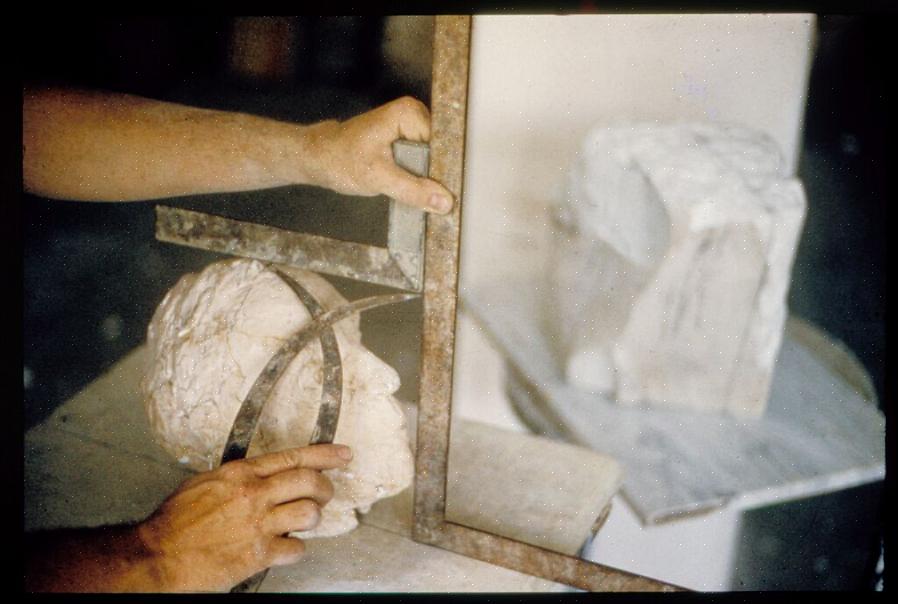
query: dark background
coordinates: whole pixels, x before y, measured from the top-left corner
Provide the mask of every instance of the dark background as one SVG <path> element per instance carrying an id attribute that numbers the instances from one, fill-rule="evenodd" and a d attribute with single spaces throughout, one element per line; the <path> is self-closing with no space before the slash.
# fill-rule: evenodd
<path id="1" fill-rule="evenodd" d="M 349 117 L 406 93 L 428 102 L 429 85 L 404 80 L 385 67 L 381 50 L 384 19 L 367 17 L 296 17 L 290 34 L 298 61 L 293 68 L 272 78 L 236 74 L 226 61 L 233 28 L 232 18 L 77 18 L 26 20 L 21 39 L 42 41 L 31 46 L 23 61 L 25 81 L 102 88 L 210 108 L 236 110 L 297 122 Z M 849 346 L 871 375 L 882 407 L 885 399 L 885 311 L 887 162 L 884 137 L 892 101 L 887 95 L 894 70 L 884 58 L 895 54 L 886 44 L 895 24 L 882 17 L 825 15 L 818 18 L 818 41 L 811 76 L 799 174 L 807 191 L 808 213 L 797 255 L 789 301 L 791 311 L 810 320 Z M 212 259 L 210 253 L 156 242 L 153 237 L 153 201 L 124 204 L 59 202 L 25 194 L 22 204 L 24 303 L 24 428 L 35 425 L 145 338 L 145 329 L 158 302 L 183 273 L 200 269 Z M 745 515 L 737 560 L 738 585 L 746 589 L 871 588 L 875 582 L 883 513 L 880 484 L 760 510 Z M 257 221 L 377 244 L 384 227 L 385 203 L 354 204 L 312 187 L 177 199 L 171 203 L 244 219 L 248 210 Z M 376 351 L 390 363 L 413 363 L 414 357 L 397 358 L 395 351 Z M 353 286 L 336 283 L 345 292 Z"/>

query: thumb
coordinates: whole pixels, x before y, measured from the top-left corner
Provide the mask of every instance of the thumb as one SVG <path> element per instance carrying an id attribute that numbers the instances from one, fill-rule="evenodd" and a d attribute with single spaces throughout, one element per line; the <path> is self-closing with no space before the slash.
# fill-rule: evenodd
<path id="1" fill-rule="evenodd" d="M 446 214 L 450 212 L 454 204 L 452 194 L 444 187 L 436 181 L 426 178 L 416 176 L 390 162 L 390 166 L 385 169 L 383 184 L 381 188 L 383 193 L 402 203 L 440 214 Z"/>

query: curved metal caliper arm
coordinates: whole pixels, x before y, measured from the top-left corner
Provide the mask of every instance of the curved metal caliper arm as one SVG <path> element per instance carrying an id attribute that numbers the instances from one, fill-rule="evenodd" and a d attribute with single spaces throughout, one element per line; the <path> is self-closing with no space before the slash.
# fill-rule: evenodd
<path id="1" fill-rule="evenodd" d="M 332 443 L 336 433 L 342 399 L 342 387 L 343 381 L 342 360 L 338 343 L 332 326 L 324 330 L 319 337 L 322 354 L 322 391 L 317 420 L 309 444 Z M 311 293 L 294 279 L 277 268 L 272 268 L 274 272 L 290 287 L 310 313 L 312 321 L 322 315 L 325 311 Z"/>
<path id="2" fill-rule="evenodd" d="M 264 405 L 278 381 L 297 354 L 310 342 L 320 336 L 335 323 L 356 313 L 384 305 L 402 302 L 416 298 L 418 294 L 399 293 L 369 297 L 354 301 L 319 315 L 290 336 L 268 362 L 257 378 L 240 407 L 225 446 L 222 457 L 222 463 L 245 457 Z M 332 428 L 335 432 L 336 417 L 339 413 L 339 397 L 336 404 L 319 412 L 319 421 L 322 412 L 333 418 Z M 326 436 L 322 428 L 316 438 L 320 439 Z"/>

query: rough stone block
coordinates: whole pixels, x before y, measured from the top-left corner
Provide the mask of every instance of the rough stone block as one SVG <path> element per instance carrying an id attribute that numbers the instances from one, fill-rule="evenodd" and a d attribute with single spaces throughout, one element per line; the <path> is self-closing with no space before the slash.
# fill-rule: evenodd
<path id="1" fill-rule="evenodd" d="M 763 133 L 732 125 L 698 123 L 666 125 L 630 125 L 598 129 L 588 134 L 569 176 L 567 200 L 557 206 L 553 266 L 546 310 L 547 325 L 568 380 L 582 388 L 611 395 L 625 405 L 644 403 L 757 417 L 764 412 L 773 368 L 782 337 L 791 268 L 805 212 L 805 197 L 800 181 L 785 174 L 784 161 L 775 143 Z"/>

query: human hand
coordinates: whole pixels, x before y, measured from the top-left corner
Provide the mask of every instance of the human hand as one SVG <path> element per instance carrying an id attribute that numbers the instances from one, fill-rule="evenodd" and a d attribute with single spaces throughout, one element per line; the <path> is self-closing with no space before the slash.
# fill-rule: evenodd
<path id="1" fill-rule="evenodd" d="M 392 153 L 392 143 L 398 139 L 425 142 L 430 140 L 430 116 L 426 105 L 411 97 L 403 97 L 343 122 L 331 120 L 308 126 L 304 133 L 308 138 L 309 152 L 305 154 L 312 166 L 306 180 L 347 195 L 373 196 L 383 194 L 404 203 L 429 211 L 446 214 L 453 208 L 453 197 L 445 187 L 433 180 L 416 176 L 396 165 Z"/>
<path id="2" fill-rule="evenodd" d="M 162 585 L 173 591 L 224 591 L 267 567 L 292 564 L 302 558 L 305 548 L 301 540 L 285 536 L 287 532 L 311 529 L 320 521 L 320 509 L 333 497 L 333 486 L 320 470 L 344 467 L 352 457 L 350 448 L 342 445 L 321 444 L 292 449 L 227 463 L 216 469 L 190 478 L 149 518 L 137 527 L 137 532 L 146 549 L 158 559 Z"/>

